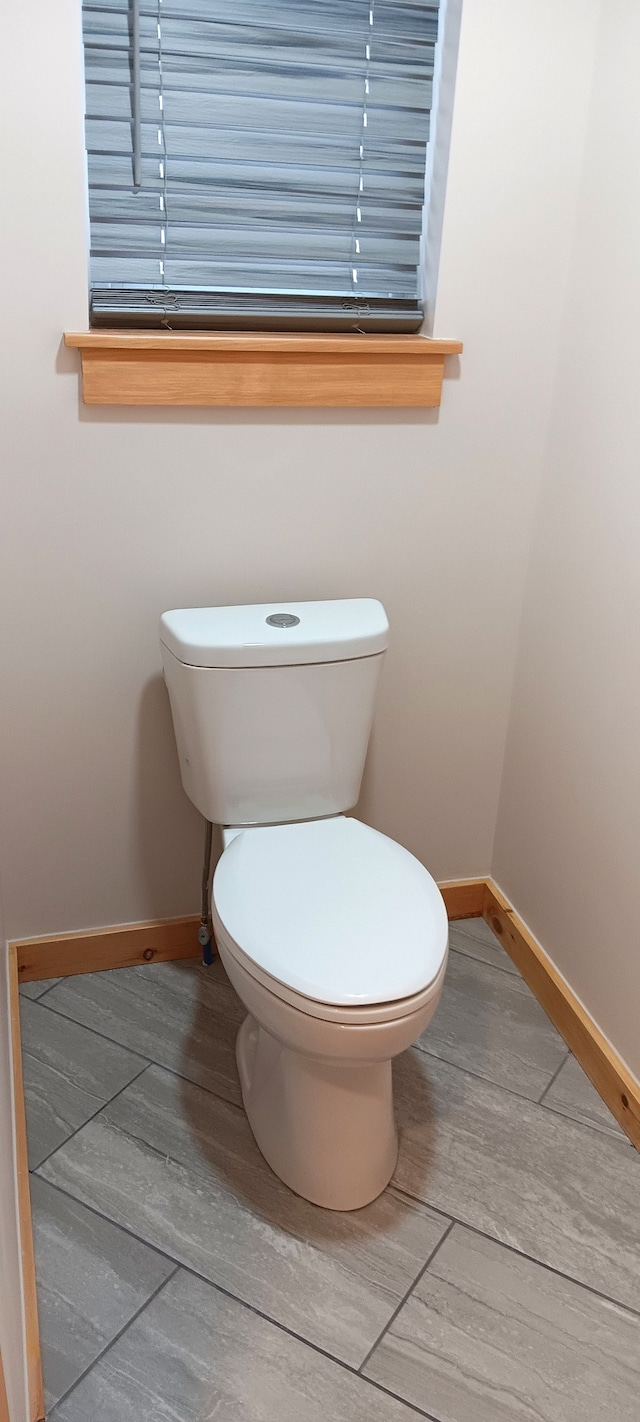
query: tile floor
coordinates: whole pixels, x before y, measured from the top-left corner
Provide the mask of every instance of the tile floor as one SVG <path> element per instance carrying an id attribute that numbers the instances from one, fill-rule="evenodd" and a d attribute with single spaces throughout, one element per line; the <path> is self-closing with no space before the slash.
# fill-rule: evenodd
<path id="1" fill-rule="evenodd" d="M 448 1422 L 637 1422 L 640 1411 L 640 1160 L 482 920 L 452 926 L 450 968 L 440 1010 L 416 1046 L 396 1063 L 396 1097 L 402 1144 L 393 1183 L 375 1203 L 353 1214 L 328 1214 L 293 1195 L 272 1175 L 256 1148 L 241 1108 L 233 1041 L 244 1013 L 218 962 L 208 971 L 190 963 L 149 966 L 28 985 L 20 991 L 37 1273 L 48 1416 L 60 1422 L 335 1422 L 408 1422 L 417 1416 Z"/>

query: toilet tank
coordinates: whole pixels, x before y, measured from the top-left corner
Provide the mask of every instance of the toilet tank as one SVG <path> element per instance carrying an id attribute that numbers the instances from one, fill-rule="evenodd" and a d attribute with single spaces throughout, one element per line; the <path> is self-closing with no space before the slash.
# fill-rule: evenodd
<path id="1" fill-rule="evenodd" d="M 173 610 L 161 618 L 161 651 L 171 706 L 184 790 L 205 817 L 217 824 L 236 825 L 279 823 L 342 813 L 357 803 L 373 715 L 374 699 L 381 661 L 388 642 L 388 623 L 382 603 L 372 599 L 345 600 Z"/>

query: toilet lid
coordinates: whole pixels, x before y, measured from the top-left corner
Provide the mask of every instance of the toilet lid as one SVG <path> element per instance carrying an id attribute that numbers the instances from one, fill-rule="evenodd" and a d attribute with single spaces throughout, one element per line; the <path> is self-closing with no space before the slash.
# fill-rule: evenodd
<path id="1" fill-rule="evenodd" d="M 437 977 L 447 950 L 448 926 L 444 902 L 435 881 L 420 862 L 396 842 L 353 818 L 339 817 L 307 823 L 248 829 L 237 834 L 225 850 L 214 875 L 212 898 L 213 915 L 244 956 L 281 983 L 314 1000 L 334 1005 L 355 1006 L 388 1002 L 418 994 Z"/>

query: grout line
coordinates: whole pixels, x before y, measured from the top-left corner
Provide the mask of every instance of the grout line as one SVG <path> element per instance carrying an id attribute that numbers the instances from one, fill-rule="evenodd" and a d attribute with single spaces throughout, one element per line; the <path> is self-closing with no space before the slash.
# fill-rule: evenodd
<path id="1" fill-rule="evenodd" d="M 430 1202 L 405 1190 L 392 1179 L 390 1186 L 400 1194 L 424 1206 L 439 1216 L 447 1220 L 448 1224 L 456 1223 L 514 1253 L 520 1255 L 550 1272 L 575 1284 L 580 1287 L 585 1289 L 602 1299 L 630 1312 L 635 1315 L 640 1317 L 640 1308 L 636 1310 L 631 1306 L 620 1301 L 602 1292 L 567 1273 L 550 1265 L 521 1249 L 507 1244 L 495 1236 L 487 1233 L 470 1224 L 463 1218 L 446 1213 Z M 42 1166 L 61 1150 L 91 1121 L 104 1109 L 119 1097 L 147 1071 L 149 1066 L 155 1066 L 171 1075 L 175 1076 L 189 1084 L 197 1087 L 198 1083 L 193 1083 L 190 1079 L 181 1077 L 175 1072 L 159 1063 L 150 1062 L 133 1078 L 122 1087 L 114 1096 L 97 1108 L 95 1112 L 64 1141 L 60 1144 L 34 1168 L 32 1173 L 38 1174 Z M 143 1237 L 138 1235 L 134 1231 L 129 1229 L 96 1208 L 89 1205 L 80 1197 L 58 1185 L 54 1186 L 72 1199 L 76 1200 L 97 1215 L 113 1223 L 130 1235 L 170 1260 L 175 1258 L 153 1244 Z M 567 1121 L 572 1125 L 601 1136 L 605 1133 L 586 1122 L 578 1121 L 573 1118 L 567 1117 L 562 1113 L 556 1112 L 551 1107 L 543 1107 L 544 1110 L 556 1116 L 558 1120 Z M 215 1096 L 237 1111 L 243 1111 L 243 1108 L 224 1098 Z M 519 1100 L 529 1100 L 518 1095 L 503 1087 L 496 1087 L 496 1089 L 505 1091 Z M 451 1066 L 467 1075 L 475 1075 L 453 1063 L 444 1063 Z M 609 1132 L 609 1139 L 620 1139 L 623 1145 L 627 1143 L 626 1139 L 623 1134 L 618 1137 Z M 197 1270 L 188 1270 L 206 1282 L 212 1282 L 205 1276 L 199 1274 Z M 46 1176 L 41 1176 L 47 1183 L 54 1185 L 54 1181 L 48 1180 Z M 441 1060 L 428 1053 L 422 1053 L 434 1060 Z M 535 1105 L 540 1104 L 532 1100 L 530 1104 Z M 489 1086 L 495 1086 L 495 1083 L 488 1082 Z M 486 1078 L 475 1078 L 484 1082 Z M 207 1093 L 216 1096 L 212 1091 Z M 181 1267 L 188 1269 L 183 1263 Z M 229 1297 L 237 1297 L 231 1293 Z M 206 1091 L 208 1088 L 199 1088 Z M 567 1056 L 572 1055 L 568 1051 Z M 292 1336 L 300 1336 L 296 1334 Z"/>
<path id="2" fill-rule="evenodd" d="M 462 937 L 486 947 L 498 946 L 508 956 L 498 936 L 489 926 L 483 914 L 467 917 L 449 919 L 449 928 L 459 931 Z M 487 944 L 487 939 L 483 930 L 487 930 L 490 936 L 490 940 Z M 479 925 L 478 929 L 474 928 L 475 923 Z M 469 931 L 465 932 L 465 925 Z"/>
<path id="3" fill-rule="evenodd" d="M 334 1355 L 320 1345 L 307 1338 L 258 1308 L 247 1300 L 236 1295 L 226 1287 L 208 1278 L 189 1266 L 181 1265 L 182 1271 L 223 1295 L 287 1335 L 328 1360 L 362 1382 L 391 1397 L 404 1403 L 410 1410 L 427 1419 L 427 1422 L 441 1422 L 438 1418 L 420 1408 L 415 1404 L 411 1404 L 374 1379 L 363 1377 L 357 1367 Z"/>
<path id="4" fill-rule="evenodd" d="M 191 1267 L 157 1249 L 146 1240 L 142 1240 L 131 1231 L 124 1231 L 131 1236 L 165 1258 L 175 1266 L 170 1273 L 149 1296 L 136 1312 L 109 1342 L 71 1386 L 55 1403 L 51 1416 L 55 1416 L 56 1410 L 103 1359 L 177 1274 L 181 1272 L 230 1300 L 294 1340 L 348 1373 L 367 1387 L 371 1387 L 396 1400 L 402 1401 L 411 1412 L 432 1422 L 440 1422 L 436 1417 L 402 1398 L 374 1379 L 362 1376 L 358 1368 L 333 1354 L 258 1308 L 249 1301 L 235 1294 L 230 1290 Z M 88 1206 L 87 1208 L 110 1224 L 116 1225 L 115 1221 Z M 76 1199 L 61 1187 L 55 1186 L 63 1195 Z"/>
<path id="5" fill-rule="evenodd" d="M 442 1210 L 399 1186 L 396 1182 L 392 1180 L 393 1188 L 400 1194 L 422 1205 L 455 1224 L 509 1252 L 527 1260 L 557 1277 L 566 1281 L 630 1315 L 640 1318 L 640 1306 L 637 1308 L 614 1297 L 548 1263 L 518 1247 L 507 1243 L 495 1235 L 489 1234 L 460 1217 L 448 1215 Z"/>
<path id="6" fill-rule="evenodd" d="M 393 1398 L 400 1397 L 372 1379 L 364 1377 L 361 1371 L 420 1279 L 430 1266 L 455 1224 L 519 1257 L 524 1258 L 555 1276 L 632 1316 L 640 1318 L 640 1310 L 633 1307 L 552 1266 L 523 1250 L 508 1244 L 470 1224 L 460 1217 L 448 1215 L 442 1210 L 392 1182 L 392 1188 L 399 1194 L 425 1207 L 446 1221 L 446 1229 L 425 1264 L 421 1269 L 372 1348 L 358 1368 L 337 1357 L 311 1340 L 296 1332 L 196 1269 L 170 1255 L 153 1243 L 87 1203 L 52 1181 L 46 1182 L 69 1198 L 81 1204 L 93 1214 L 102 1218 L 177 1266 L 169 1277 L 179 1269 L 239 1304 L 327 1359 Z M 439 1422 L 433 1415 L 412 1407 L 415 1412 L 433 1422 Z M 413 1406 L 401 1398 L 405 1405 Z M 160 1288 L 170 1281 L 166 1279 Z"/>
<path id="7" fill-rule="evenodd" d="M 542 1092 L 537 1104 L 542 1105 L 544 1100 L 544 1098 L 555 1082 L 560 1072 L 566 1064 L 571 1055 L 571 1051 L 568 1048 L 566 1054 Z"/>
<path id="8" fill-rule="evenodd" d="M 484 1077 L 452 1060 L 437 1056 L 416 1041 L 407 1051 L 418 1051 L 422 1057 L 426 1057 L 433 1062 L 439 1064 L 480 1082 L 494 1090 L 503 1092 L 521 1103 L 525 1102 L 529 1105 L 537 1107 L 540 1103 L 534 1098 L 526 1097 L 510 1088 Z M 572 1125 L 579 1127 L 585 1126 L 590 1132 L 593 1128 L 589 1124 L 576 1118 L 565 1116 L 561 1113 L 554 1113 L 566 1120 Z M 561 1066 L 565 1064 L 564 1058 Z M 572 1055 L 569 1049 L 568 1055 Z"/>
<path id="9" fill-rule="evenodd" d="M 59 979 L 51 985 L 39 999 L 27 998 L 27 1000 L 41 1004 L 57 1016 L 76 1025 L 99 1038 L 137 1057 L 151 1066 L 155 1066 L 159 1069 L 196 1088 L 204 1091 L 236 1110 L 244 1113 L 243 1105 L 218 1091 L 190 1077 L 154 1057 L 146 1057 L 134 1048 L 113 1038 L 93 1027 L 89 1026 L 67 1012 L 62 1011 L 58 1006 L 43 1002 L 43 998 L 53 991 L 64 979 Z M 445 1057 L 439 1056 L 417 1042 L 413 1044 L 415 1049 L 421 1052 L 432 1060 L 443 1062 L 447 1065 L 452 1066 L 477 1080 L 498 1088 L 521 1101 L 525 1100 L 533 1104 L 544 1104 L 546 1110 L 575 1124 L 585 1126 L 590 1130 L 594 1130 L 600 1135 L 604 1134 L 622 1140 L 626 1144 L 633 1146 L 621 1127 L 619 1131 L 611 1129 L 606 1130 L 592 1123 L 564 1112 L 558 1111 L 553 1107 L 543 1103 L 543 1099 L 571 1053 L 568 1049 L 567 1054 L 554 1074 L 554 1076 L 545 1089 L 539 1101 L 534 1098 L 525 1095 L 494 1081 L 490 1077 L 484 1076 L 465 1067 L 461 1067 L 455 1062 Z M 511 977 L 520 975 L 511 973 L 499 967 L 498 971 L 505 972 Z M 484 965 L 492 968 L 493 964 L 486 964 L 481 960 L 471 959 L 480 962 Z M 450 952 L 459 952 L 459 949 L 451 949 Z M 95 1117 L 88 1117 L 86 1124 Z M 129 1085 L 138 1078 L 134 1077 Z M 66 1140 L 60 1144 L 66 1144 Z M 60 1146 L 54 1149 L 56 1150 L 62 1147 Z"/>
<path id="10" fill-rule="evenodd" d="M 40 1000 L 61 983 L 65 981 L 65 979 L 60 977 L 54 977 L 53 981 L 49 982 L 48 986 L 43 991 L 36 1000 Z"/>
<path id="11" fill-rule="evenodd" d="M 46 1182 L 62 1194 L 78 1203 L 95 1215 L 105 1220 L 176 1266 L 170 1277 L 179 1269 L 231 1299 L 303 1344 L 364 1381 L 390 1396 L 398 1397 L 373 1379 L 363 1377 L 361 1372 L 373 1352 L 422 1276 L 432 1263 L 455 1224 L 519 1257 L 525 1258 L 539 1267 L 632 1316 L 640 1317 L 640 1311 L 622 1302 L 544 1262 L 523 1250 L 509 1244 L 479 1229 L 460 1217 L 448 1215 L 442 1210 L 399 1186 L 394 1181 L 391 1186 L 399 1195 L 418 1203 L 446 1221 L 445 1231 L 398 1306 L 374 1345 L 358 1368 L 337 1357 L 311 1340 L 296 1332 L 223 1286 L 175 1257 L 115 1219 L 99 1210 L 65 1188 L 42 1176 Z M 433 1415 L 412 1407 L 415 1412 L 433 1422 L 439 1422 Z"/>
<path id="12" fill-rule="evenodd" d="M 621 1126 L 616 1127 L 603 1124 L 598 1124 L 583 1117 L 572 1115 L 567 1109 L 562 1110 L 554 1105 L 549 1105 L 545 1099 L 540 1103 L 545 1111 L 561 1120 L 567 1121 L 573 1125 L 584 1126 L 597 1135 L 606 1137 L 611 1140 L 617 1141 L 637 1152 L 637 1148 L 627 1135 Z M 614 1123 L 616 1118 L 612 1116 Z"/>
<path id="13" fill-rule="evenodd" d="M 179 1260 L 148 1240 L 137 1234 L 129 1227 L 90 1204 L 80 1196 L 55 1181 L 40 1175 L 38 1167 L 29 1173 L 74 1203 L 79 1205 L 93 1215 L 119 1230 L 128 1237 L 134 1240 L 176 1267 L 185 1267 Z"/>
<path id="14" fill-rule="evenodd" d="M 238 1103 L 206 1086 L 190 1077 L 185 1075 L 176 1069 L 154 1059 L 150 1059 L 149 1065 L 172 1076 L 197 1090 L 203 1091 L 217 1100 L 246 1116 L 245 1110 L 242 1102 Z"/>
<path id="15" fill-rule="evenodd" d="M 83 1030 L 91 1033 L 102 1040 L 107 1042 L 123 1051 L 127 1052 L 143 1061 L 148 1065 L 158 1064 L 135 1049 L 131 1048 L 93 1027 L 88 1026 L 69 1014 L 62 1011 L 57 1007 L 43 1001 L 48 994 L 44 993 L 43 998 L 34 1000 L 37 1004 L 42 1006 L 59 1018 L 65 1021 L 71 1022 Z M 48 992 L 54 992 L 55 985 Z"/>
<path id="16" fill-rule="evenodd" d="M 179 1270 L 180 1265 L 176 1265 L 169 1275 L 160 1283 L 120 1330 L 105 1346 L 67 1390 L 57 1400 L 49 1416 L 53 1417 L 60 1406 L 98 1364 L 151 1303 L 166 1286 Z"/>
<path id="17" fill-rule="evenodd" d="M 175 1266 L 171 1276 L 179 1269 L 242 1305 L 259 1316 L 323 1355 L 354 1373 L 358 1373 L 359 1369 L 332 1354 L 303 1335 L 296 1332 L 270 1315 L 262 1311 L 245 1299 L 201 1272 L 195 1267 L 186 1263 L 143 1236 L 138 1234 L 130 1227 L 91 1204 L 64 1186 L 39 1174 L 37 1169 L 31 1173 L 66 1198 L 79 1205 L 97 1218 L 101 1219 L 127 1236 Z M 426 1268 L 430 1263 L 457 1221 L 445 1215 L 440 1211 L 436 1210 L 432 1212 L 446 1220 L 446 1227 L 442 1236 L 415 1278 L 400 1303 L 394 1311 L 394 1318 Z M 416 1197 L 408 1196 L 406 1192 L 399 1191 L 399 1193 L 423 1205 Z M 369 1356 L 369 1353 L 359 1367 L 363 1367 Z M 383 1332 L 393 1320 L 390 1319 Z"/>
<path id="18" fill-rule="evenodd" d="M 408 1288 L 403 1298 L 402 1298 L 358 1368 L 358 1373 L 364 1377 L 364 1369 L 384 1337 L 392 1326 L 395 1320 L 431 1263 L 454 1227 L 454 1221 L 450 1220 L 449 1224 Z"/>
<path id="19" fill-rule="evenodd" d="M 520 982 L 531 992 L 518 970 L 513 971 L 508 968 L 504 967 L 500 964 L 489 961 L 469 952 L 457 944 L 455 945 L 449 944 L 449 952 L 461 956 L 474 962 L 480 967 L 486 967 L 504 974 L 510 978 Z M 505 957 L 508 957 L 505 952 Z"/>
<path id="20" fill-rule="evenodd" d="M 492 1078 L 481 1074 L 442 1055 L 437 1054 L 426 1046 L 417 1041 L 413 1045 L 414 1049 L 431 1060 L 453 1067 L 468 1076 L 501 1091 L 521 1102 L 525 1101 L 532 1105 L 540 1104 L 536 1098 L 528 1096 L 496 1081 Z M 561 1066 L 565 1064 L 563 1059 Z M 428 1033 L 428 1028 L 424 1030 Z"/>
<path id="21" fill-rule="evenodd" d="M 524 1258 L 555 1276 L 634 1317 L 640 1318 L 640 1310 L 611 1296 L 520 1249 L 470 1224 L 460 1217 L 447 1214 L 442 1210 L 399 1186 L 393 1180 L 390 1185 L 398 1194 L 423 1206 L 447 1222 L 445 1232 L 421 1269 L 385 1327 L 383 1334 L 388 1330 L 404 1303 L 434 1259 L 455 1224 L 519 1257 Z M 46 1182 L 65 1195 L 166 1259 L 188 1274 L 233 1300 L 297 1340 L 356 1376 L 360 1376 L 373 1350 L 372 1348 L 358 1368 L 337 1357 L 311 1340 L 295 1331 L 191 1266 L 171 1255 L 147 1238 L 139 1235 L 119 1221 L 99 1210 L 65 1188 L 43 1177 Z M 362 1379 L 393 1397 L 399 1397 L 370 1378 Z M 418 1412 L 432 1422 L 439 1422 L 430 1413 Z M 382 1333 L 373 1345 L 378 1346 Z"/>
<path id="22" fill-rule="evenodd" d="M 60 1185 L 44 1176 L 39 1177 L 37 1168 L 33 1174 L 66 1198 L 88 1210 L 91 1214 L 120 1230 L 126 1235 L 175 1266 L 169 1278 L 179 1269 L 203 1283 L 213 1288 L 218 1292 L 240 1304 L 247 1309 L 280 1329 L 284 1332 L 356 1375 L 367 1360 L 372 1349 L 370 1349 L 363 1363 L 356 1367 L 337 1357 L 308 1338 L 292 1329 L 258 1308 L 248 1300 L 234 1293 L 233 1291 L 202 1273 L 197 1268 L 170 1254 L 147 1238 L 138 1234 L 119 1220 L 89 1204 L 81 1197 L 76 1195 L 64 1186 Z M 400 1303 L 394 1311 L 394 1318 L 426 1268 L 431 1261 L 457 1221 L 443 1215 L 447 1222 L 444 1233 L 415 1278 Z M 391 1318 L 383 1331 L 383 1333 L 393 1320 Z M 431 1417 L 429 1413 L 420 1415 Z M 407 1198 L 416 1199 L 416 1197 L 407 1196 Z M 442 1215 L 440 1211 L 433 1212 Z M 415 1200 L 422 1205 L 423 1202 Z"/>
<path id="23" fill-rule="evenodd" d="M 58 1007 L 43 1003 L 47 1009 L 63 1020 L 68 1021 L 112 1045 L 137 1057 L 147 1065 L 156 1067 L 164 1071 L 194 1087 L 202 1090 L 240 1111 L 244 1112 L 243 1105 L 199 1082 L 154 1057 L 147 1057 L 135 1049 L 80 1021 L 68 1013 L 61 1011 Z M 41 1001 L 32 999 L 31 1001 Z M 132 1081 L 138 1078 L 134 1077 Z"/>
<path id="24" fill-rule="evenodd" d="M 23 990 L 28 984 L 20 984 L 18 991 L 19 997 L 23 1000 L 25 999 L 34 1002 L 39 1002 L 58 985 L 61 979 L 55 978 L 47 987 L 43 989 L 41 993 L 34 995 Z"/>
<path id="25" fill-rule="evenodd" d="M 103 1109 L 114 1101 L 121 1095 L 148 1070 L 151 1063 L 147 1063 L 112 1096 L 103 1102 L 75 1129 L 62 1141 L 57 1144 L 33 1169 L 31 1173 L 35 1173 L 59 1151 L 78 1135 L 80 1131 L 100 1114 Z"/>

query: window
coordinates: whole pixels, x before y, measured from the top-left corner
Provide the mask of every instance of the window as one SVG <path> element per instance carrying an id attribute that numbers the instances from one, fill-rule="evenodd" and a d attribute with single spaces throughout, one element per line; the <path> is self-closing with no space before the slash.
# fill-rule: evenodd
<path id="1" fill-rule="evenodd" d="M 242 329 L 416 331 L 422 322 L 422 218 L 439 0 L 148 0 L 85 0 L 83 7 L 91 251 L 91 322 L 93 326 Z"/>

